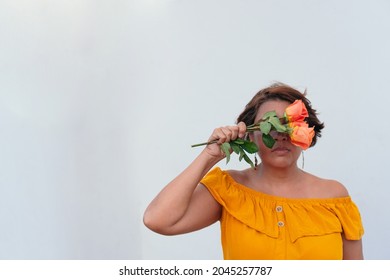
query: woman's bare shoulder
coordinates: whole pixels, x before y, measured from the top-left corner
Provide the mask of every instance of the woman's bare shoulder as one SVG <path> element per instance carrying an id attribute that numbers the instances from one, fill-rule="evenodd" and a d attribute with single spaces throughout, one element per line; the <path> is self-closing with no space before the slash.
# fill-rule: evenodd
<path id="1" fill-rule="evenodd" d="M 318 195 L 325 198 L 334 198 L 345 197 L 349 196 L 349 194 L 347 188 L 340 182 L 336 180 L 332 179 L 321 178 L 317 176 L 310 174 L 308 174 L 308 179 L 310 183 L 311 186 L 316 190 L 317 194 Z"/>
<path id="2" fill-rule="evenodd" d="M 230 169 L 225 171 L 238 183 L 246 185 L 248 182 L 250 178 L 250 174 L 252 170 L 253 173 L 253 169 L 235 170 Z"/>

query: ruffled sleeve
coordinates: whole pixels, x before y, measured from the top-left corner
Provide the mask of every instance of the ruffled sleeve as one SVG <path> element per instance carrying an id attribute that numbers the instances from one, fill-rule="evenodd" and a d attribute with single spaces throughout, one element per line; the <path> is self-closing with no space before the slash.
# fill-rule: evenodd
<path id="1" fill-rule="evenodd" d="M 355 203 L 349 198 L 345 203 L 339 205 L 335 205 L 334 209 L 335 213 L 340 221 L 343 229 L 344 234 L 346 239 L 351 240 L 360 240 L 365 232 L 363 227 L 360 213 Z"/>
<path id="2" fill-rule="evenodd" d="M 286 220 L 290 226 L 289 228 L 291 240 L 293 242 L 302 237 L 311 236 L 317 236 L 335 233 L 344 233 L 346 239 L 351 240 L 360 240 L 364 232 L 360 212 L 355 204 L 350 197 L 343 197 L 339 198 L 319 199 L 300 199 L 288 200 L 285 206 Z"/>
<path id="3" fill-rule="evenodd" d="M 273 208 L 274 202 L 264 199 L 257 195 L 257 192 L 248 188 L 244 189 L 240 188 L 243 187 L 233 180 L 233 179 L 226 171 L 222 171 L 219 167 L 216 167 L 207 174 L 201 181 L 201 182 L 209 191 L 214 198 L 223 208 L 227 213 L 247 226 L 267 235 L 274 238 L 278 238 L 278 229 L 274 226 L 277 222 L 277 218 L 270 214 L 268 210 Z"/>
<path id="4" fill-rule="evenodd" d="M 226 172 L 217 167 L 207 174 L 200 182 L 207 188 L 214 198 L 224 209 L 227 213 L 244 224 L 270 237 L 277 238 L 279 234 L 279 230 L 277 224 L 280 217 L 276 210 L 278 207 L 282 207 L 285 221 L 292 243 L 302 237 L 324 235 L 339 232 L 343 232 L 346 238 L 350 240 L 360 240 L 364 232 L 360 214 L 357 207 L 350 197 L 322 199 L 292 199 L 273 196 L 256 191 L 238 183 Z"/>

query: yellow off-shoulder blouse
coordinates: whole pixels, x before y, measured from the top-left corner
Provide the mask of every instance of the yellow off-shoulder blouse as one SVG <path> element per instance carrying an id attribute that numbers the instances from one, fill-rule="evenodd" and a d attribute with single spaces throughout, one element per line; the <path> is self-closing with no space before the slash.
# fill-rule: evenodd
<path id="1" fill-rule="evenodd" d="M 321 199 L 317 198 L 301 199 L 285 198 L 266 194 L 256 191 L 237 182 L 227 172 L 215 167 L 200 181 L 223 208 L 220 221 L 221 231 L 221 240 L 224 259 L 306 259 L 323 259 L 327 260 L 343 258 L 342 232 L 347 240 L 360 240 L 364 232 L 359 210 L 350 197 Z"/>

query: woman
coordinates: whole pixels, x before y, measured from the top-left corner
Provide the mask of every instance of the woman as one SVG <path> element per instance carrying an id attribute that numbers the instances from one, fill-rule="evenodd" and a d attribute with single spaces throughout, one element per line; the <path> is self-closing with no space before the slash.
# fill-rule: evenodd
<path id="1" fill-rule="evenodd" d="M 247 133 L 247 127 L 262 119 L 267 112 L 275 111 L 279 118 L 283 118 L 290 105 L 296 101 L 302 102 L 308 116 L 301 122 L 311 129 L 309 147 L 314 146 L 324 126 L 318 119 L 314 110 L 305 95 L 287 85 L 275 84 L 258 92 L 247 105 L 237 120 L 237 125 L 221 127 L 214 130 L 208 141 L 210 142 L 191 164 L 162 190 L 146 209 L 144 216 L 144 222 L 147 227 L 156 232 L 167 235 L 181 234 L 198 230 L 220 221 L 222 245 L 225 259 L 363 259 L 362 244 L 363 227 L 358 209 L 351 199 L 345 187 L 340 182 L 320 178 L 306 172 L 298 167 L 297 162 L 304 147 L 296 144 L 288 133 L 270 132 L 275 142 L 271 149 L 263 143 L 263 134 L 259 131 Z M 223 171 L 215 165 L 227 155 L 220 149 L 223 143 L 246 137 L 256 143 L 259 149 L 258 154 L 262 162 L 255 168 Z"/>

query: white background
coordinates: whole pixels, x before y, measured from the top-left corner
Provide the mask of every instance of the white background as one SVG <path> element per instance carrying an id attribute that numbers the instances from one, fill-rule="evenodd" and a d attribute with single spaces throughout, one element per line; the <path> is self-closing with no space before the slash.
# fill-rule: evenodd
<path id="1" fill-rule="evenodd" d="M 200 148 L 190 148 L 191 144 L 205 141 L 215 127 L 233 123 L 251 97 L 260 89 L 278 80 L 301 90 L 307 89 L 309 97 L 326 126 L 316 146 L 305 153 L 305 170 L 319 176 L 339 180 L 346 186 L 361 212 L 365 228 L 364 251 L 366 259 L 390 259 L 390 220 L 388 216 L 389 195 L 388 162 L 388 124 L 390 51 L 390 2 L 386 0 L 363 1 L 255 0 L 138 0 L 95 1 L 89 0 L 0 0 L 0 259 L 222 259 L 218 224 L 194 233 L 171 237 L 160 236 L 146 229 L 142 223 L 143 211 L 152 198 L 199 153 Z M 247 168 L 236 157 L 227 166 L 221 161 L 222 168 Z"/>

